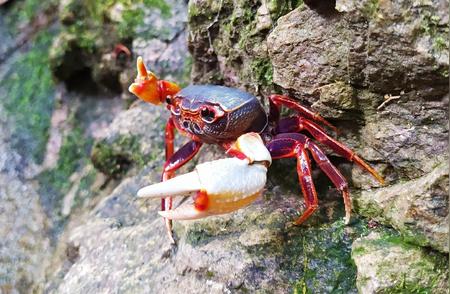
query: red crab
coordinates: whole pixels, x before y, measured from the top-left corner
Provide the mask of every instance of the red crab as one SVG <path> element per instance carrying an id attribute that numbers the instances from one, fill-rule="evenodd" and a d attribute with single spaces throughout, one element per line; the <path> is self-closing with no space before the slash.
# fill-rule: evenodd
<path id="1" fill-rule="evenodd" d="M 327 134 L 321 124 L 336 130 L 333 126 L 319 115 L 286 96 L 273 94 L 269 98 L 270 110 L 268 115 L 256 97 L 238 89 L 214 85 L 191 85 L 183 89 L 171 82 L 160 80 L 151 72 L 147 70 L 140 56 L 137 60 L 138 75 L 129 90 L 141 99 L 156 105 L 164 103 L 171 114 L 165 129 L 166 158 L 161 181 L 169 181 L 146 187 L 137 192 L 140 197 L 162 197 L 162 214 L 165 218 L 170 237 L 171 235 L 171 219 L 191 219 L 233 211 L 251 203 L 261 192 L 266 180 L 265 173 L 272 159 L 288 158 L 293 157 L 297 158 L 297 173 L 307 209 L 293 222 L 299 226 L 318 208 L 318 198 L 311 176 L 310 154 L 317 164 L 343 195 L 345 207 L 345 219 L 347 223 L 350 219 L 351 203 L 346 180 L 315 142 L 301 132 L 306 131 L 314 138 L 348 160 L 356 163 L 375 177 L 383 185 L 383 179 L 378 173 L 351 150 Z M 233 157 L 197 166 L 197 171 L 170 180 L 176 171 L 196 155 L 203 143 L 220 145 Z M 193 193 L 194 204 L 172 210 L 172 196 Z M 174 153 L 174 129 L 192 139 Z M 280 118 L 280 110 L 282 106 L 295 110 L 297 114 L 286 118 Z"/>

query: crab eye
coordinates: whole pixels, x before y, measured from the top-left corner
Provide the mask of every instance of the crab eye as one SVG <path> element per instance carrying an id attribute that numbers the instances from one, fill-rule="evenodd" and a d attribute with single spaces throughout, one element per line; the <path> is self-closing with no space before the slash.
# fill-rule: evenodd
<path id="1" fill-rule="evenodd" d="M 166 102 L 169 106 L 170 105 L 172 101 L 172 97 L 170 95 L 166 97 Z"/>
<path id="2" fill-rule="evenodd" d="M 215 113 L 214 111 L 209 109 L 209 108 L 206 107 L 201 110 L 200 114 L 203 120 L 204 121 L 209 123 L 214 121 L 215 117 Z"/>

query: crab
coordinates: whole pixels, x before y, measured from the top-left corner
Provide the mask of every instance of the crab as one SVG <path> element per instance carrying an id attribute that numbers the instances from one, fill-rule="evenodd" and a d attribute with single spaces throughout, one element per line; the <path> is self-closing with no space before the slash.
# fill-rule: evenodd
<path id="1" fill-rule="evenodd" d="M 235 88 L 216 85 L 190 85 L 182 89 L 177 84 L 164 80 L 159 80 L 154 73 L 148 71 L 141 57 L 137 57 L 137 77 L 128 90 L 144 101 L 157 105 L 164 104 L 171 113 L 165 128 L 165 153 L 166 159 L 162 174 L 162 182 L 142 188 L 138 192 L 139 197 L 162 198 L 160 215 L 164 217 L 167 230 L 172 241 L 172 220 L 196 219 L 230 212 L 250 204 L 262 193 L 266 180 L 267 169 L 274 159 L 289 158 L 296 158 L 298 178 L 305 201 L 305 210 L 293 223 L 297 225 L 304 223 L 318 207 L 318 198 L 311 174 L 311 157 L 342 194 L 345 207 L 345 222 L 349 223 L 351 211 L 351 202 L 347 181 L 313 139 L 326 146 L 349 161 L 355 163 L 368 172 L 383 185 L 383 179 L 375 170 L 353 151 L 327 133 L 325 127 L 331 128 L 336 133 L 336 128 L 322 117 L 288 96 L 275 94 L 269 96 L 269 114 L 265 111 L 262 105 L 254 95 Z M 193 172 L 173 178 L 175 172 L 193 158 L 204 143 L 220 145 L 231 158 L 222 159 L 198 165 Z M 185 204 L 173 209 L 172 197 L 193 195 L 193 204 Z M 174 153 L 174 134 L 176 129 L 181 134 L 191 139 Z M 281 107 L 286 107 L 294 111 L 294 115 L 284 118 L 280 117 Z M 308 132 L 311 138 L 303 133 Z"/>

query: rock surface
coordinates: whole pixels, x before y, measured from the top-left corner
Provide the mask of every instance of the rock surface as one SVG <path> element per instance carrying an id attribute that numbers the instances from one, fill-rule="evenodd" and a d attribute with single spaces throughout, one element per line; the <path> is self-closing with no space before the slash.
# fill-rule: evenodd
<path id="1" fill-rule="evenodd" d="M 132 45 L 133 51 L 136 56 L 142 56 L 147 66 L 152 72 L 156 73 L 159 78 L 174 81 L 178 83 L 184 84 L 189 82 L 190 64 L 190 56 L 186 47 L 187 35 L 187 7 L 185 1 L 166 1 L 167 5 L 170 6 L 170 16 L 163 16 L 154 9 L 150 9 L 146 10 L 143 23 L 137 29 L 138 37 L 134 39 Z"/>
<path id="2" fill-rule="evenodd" d="M 296 214 L 295 210 L 300 208 L 297 196 L 278 192 L 268 194 L 264 199 L 249 207 L 232 214 L 195 221 L 175 222 L 175 231 L 179 246 L 173 247 L 169 244 L 161 218 L 156 213 L 160 205 L 159 201 L 136 201 L 136 192 L 140 187 L 159 180 L 159 170 L 162 160 L 157 160 L 134 177 L 126 179 L 88 215 L 83 218 L 68 234 L 67 243 L 79 251 L 79 256 L 50 292 L 55 293 L 104 293 L 115 292 L 128 293 L 161 291 L 170 293 L 185 292 L 216 293 L 243 291 L 266 291 L 285 292 L 295 288 L 299 291 L 342 291 L 346 293 L 356 293 L 354 267 L 350 261 L 350 247 L 353 240 L 366 232 L 367 228 L 364 222 L 359 221 L 347 228 L 339 217 L 343 213 L 340 202 L 329 203 L 328 212 L 319 213 L 313 218 L 315 225 L 302 227 L 292 226 L 290 221 Z M 329 220 L 324 223 L 318 220 L 322 217 Z M 337 208 L 340 213 L 333 213 Z"/>
<path id="3" fill-rule="evenodd" d="M 193 292 L 211 293 L 260 292 L 329 293 L 444 292 L 449 261 L 441 252 L 448 252 L 448 122 L 448 0 L 413 1 L 333 0 L 327 1 L 230 1 L 193 0 L 189 1 L 86 1 L 12 1 L 0 8 L 1 33 L 6 32 L 5 44 L 0 44 L 0 97 L 0 123 L 12 134 L 0 133 L 0 246 L 0 292 L 89 293 Z M 190 65 L 192 61 L 192 81 L 196 83 L 219 83 L 249 91 L 265 101 L 270 92 L 287 94 L 311 107 L 339 128 L 338 139 L 356 151 L 385 177 L 387 186 L 381 187 L 365 172 L 326 150 L 330 159 L 349 180 L 354 207 L 351 224 L 344 226 L 342 197 L 318 169 L 314 167 L 313 176 L 319 195 L 319 209 L 303 226 L 295 227 L 290 224 L 305 209 L 300 194 L 294 160 L 280 160 L 273 163 L 264 197 L 248 207 L 232 214 L 195 221 L 175 222 L 178 247 L 170 246 L 161 220 L 158 216 L 159 201 L 137 201 L 135 195 L 140 186 L 159 181 L 163 160 L 163 129 L 168 114 L 165 109 L 134 102 L 126 90 L 136 73 L 134 55 L 143 55 L 148 66 L 160 77 L 187 84 Z M 222 151 L 204 146 L 197 158 L 180 172 L 191 171 L 193 164 L 225 156 Z M 23 39 L 20 24 L 34 24 Z M 54 84 L 51 74 L 66 85 Z M 191 59 L 184 43 L 187 36 Z M 53 41 L 50 59 L 46 52 Z M 177 147 L 184 140 L 177 136 Z"/>
<path id="4" fill-rule="evenodd" d="M 376 191 L 362 191 L 360 196 L 356 197 L 354 201 L 355 210 L 359 213 L 367 217 L 371 217 L 379 222 L 391 225 L 403 234 L 411 242 L 423 246 L 430 246 L 440 251 L 448 252 L 449 248 L 448 238 L 449 234 L 448 229 L 448 192 L 449 179 L 448 175 L 449 169 L 448 163 L 442 163 L 430 173 L 420 178 L 410 181 L 393 185 L 389 187 L 377 189 Z"/>
<path id="5" fill-rule="evenodd" d="M 94 166 L 105 174 L 112 176 L 119 176 L 127 171 L 134 166 L 141 167 L 147 162 L 164 155 L 160 152 L 164 143 L 164 138 L 161 134 L 163 133 L 168 115 L 167 111 L 163 108 L 140 102 L 133 107 L 119 114 L 114 120 L 108 130 L 103 136 L 103 138 L 99 138 L 93 147 L 91 156 Z"/>
<path id="6" fill-rule="evenodd" d="M 334 122 L 340 130 L 339 140 L 354 149 L 380 171 L 389 183 L 411 180 L 431 173 L 436 166 L 448 159 L 448 96 L 448 39 L 445 35 L 448 30 L 446 23 L 448 16 L 441 8 L 449 7 L 447 1 L 433 1 L 415 5 L 409 10 L 409 1 L 336 1 L 336 7 L 324 1 L 323 8 L 301 5 L 289 13 L 285 9 L 275 24 L 272 13 L 272 28 L 270 32 L 256 30 L 261 24 L 260 12 L 266 8 L 258 2 L 242 4 L 230 8 L 225 0 L 221 6 L 205 1 L 192 1 L 189 6 L 190 28 L 195 38 L 189 42 L 195 59 L 193 77 L 202 83 L 217 75 L 226 85 L 242 87 L 254 93 L 265 93 L 274 87 L 259 87 L 268 81 L 282 87 L 282 91 L 298 95 L 315 110 Z M 353 185 L 358 188 L 378 187 L 365 172 L 355 166 L 352 170 Z M 259 64 L 259 69 L 266 68 L 267 80 L 249 78 L 241 67 L 250 68 L 250 62 L 256 62 L 262 58 L 266 67 Z M 241 26 L 244 21 L 245 32 L 250 29 L 251 34 L 231 38 L 227 27 Z M 233 19 L 236 14 L 249 16 L 239 21 Z M 206 17 L 207 12 L 213 16 Z"/>
<path id="7" fill-rule="evenodd" d="M 49 223 L 41 205 L 39 196 L 34 185 L 24 179 L 24 173 L 21 169 L 21 164 L 24 159 L 10 146 L 11 134 L 6 127 L 0 134 L 0 253 L 0 293 L 25 293 L 29 291 L 42 292 L 45 279 L 45 270 L 51 256 L 50 248 L 50 237 L 48 233 Z M 0 104 L 0 122 L 4 128 L 10 123 L 6 119 L 4 110 Z"/>
<path id="8" fill-rule="evenodd" d="M 45 270 L 49 263 L 51 252 L 48 250 L 50 246 L 50 240 L 48 232 L 48 223 L 47 218 L 41 206 L 38 195 L 35 188 L 21 180 L 16 176 L 4 173 L 0 173 L 0 222 L 2 225 L 0 231 L 0 290 L 5 293 L 16 293 L 39 292 L 43 291 L 43 286 L 45 282 Z"/>
<path id="9" fill-rule="evenodd" d="M 275 28 L 268 37 L 268 48 L 274 71 L 274 82 L 287 89 L 293 89 L 301 94 L 311 93 L 318 87 L 328 84 L 336 80 L 344 81 L 356 87 L 364 87 L 375 93 L 388 94 L 415 91 L 420 98 L 434 98 L 441 97 L 448 92 L 448 72 L 448 42 L 437 46 L 435 38 L 445 38 L 445 24 L 448 17 L 441 9 L 448 8 L 448 2 L 436 0 L 423 5 L 418 4 L 411 6 L 411 1 L 337 1 L 337 11 L 329 15 L 320 15 L 304 6 L 281 18 Z M 324 50 L 315 50 L 318 46 Z M 432 89 L 428 86 L 433 83 Z"/>
<path id="10" fill-rule="evenodd" d="M 357 278 L 357 286 L 360 293 L 448 293 L 448 259 L 439 255 L 430 254 L 424 249 L 416 246 L 405 244 L 397 237 L 390 235 L 384 235 L 377 233 L 372 233 L 367 236 L 357 240 L 353 243 L 352 250 L 352 257 L 358 269 Z"/>

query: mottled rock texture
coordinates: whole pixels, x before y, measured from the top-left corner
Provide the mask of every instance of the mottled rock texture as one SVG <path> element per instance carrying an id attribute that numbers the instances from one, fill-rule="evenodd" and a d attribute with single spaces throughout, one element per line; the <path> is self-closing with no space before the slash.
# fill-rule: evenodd
<path id="1" fill-rule="evenodd" d="M 352 257 L 358 269 L 357 278 L 357 286 L 360 293 L 448 293 L 448 260 L 438 255 L 431 254 L 422 248 L 404 243 L 395 236 L 388 234 L 372 233 L 367 236 L 357 240 L 353 243 L 352 250 Z"/>
<path id="2" fill-rule="evenodd" d="M 444 163 L 436 167 L 432 172 L 414 180 L 396 184 L 389 187 L 377 189 L 376 191 L 362 191 L 361 195 L 355 198 L 355 209 L 362 215 L 373 218 L 380 222 L 391 225 L 402 233 L 410 242 L 423 246 L 430 246 L 440 251 L 448 252 L 449 241 L 448 238 L 448 211 L 449 179 L 448 175 L 449 169 L 448 163 Z"/>
<path id="3" fill-rule="evenodd" d="M 2 225 L 0 231 L 0 290 L 5 293 L 25 293 L 33 291 L 39 292 L 43 290 L 43 286 L 45 282 L 45 270 L 49 263 L 51 253 L 48 249 L 50 245 L 50 239 L 48 235 L 48 227 L 47 218 L 43 210 L 39 201 L 39 196 L 34 187 L 22 181 L 16 176 L 10 174 L 0 173 L 0 222 Z"/>
<path id="4" fill-rule="evenodd" d="M 15 46 L 14 34 L 8 33 L 5 45 L 0 45 L 0 93 L 8 99 L 0 99 L 0 121 L 16 126 L 12 131 L 26 137 L 27 146 L 42 159 L 48 134 L 54 133 L 49 113 L 66 110 L 68 128 L 59 130 L 62 135 L 58 156 L 50 170 L 37 173 L 29 151 L 11 152 L 10 138 L 0 139 L 0 220 L 8 225 L 1 226 L 0 292 L 93 293 L 201 292 L 208 293 L 274 292 L 279 293 L 444 293 L 448 264 L 448 182 L 448 0 L 405 1 L 370 0 L 290 1 L 192 0 L 187 4 L 183 1 L 50 1 L 53 8 L 59 5 L 59 20 L 34 43 L 27 58 L 12 57 L 3 63 L 5 53 Z M 162 220 L 158 217 L 159 201 L 137 201 L 136 192 L 140 187 L 159 181 L 164 160 L 163 135 L 167 113 L 165 109 L 131 101 L 126 89 L 135 75 L 135 55 L 143 55 L 147 65 L 159 76 L 188 85 L 187 75 L 192 62 L 192 82 L 224 84 L 246 90 L 258 96 L 266 106 L 269 93 L 287 94 L 318 112 L 339 128 L 338 139 L 356 151 L 386 178 L 386 186 L 379 185 L 365 172 L 325 149 L 331 160 L 349 180 L 354 208 L 351 224 L 344 226 L 342 197 L 315 166 L 312 176 L 319 192 L 319 209 L 303 226 L 295 227 L 291 223 L 304 209 L 293 159 L 273 162 L 265 195 L 251 206 L 232 214 L 195 221 L 175 222 L 174 228 L 178 246 L 169 245 Z M 24 6 L 16 6 L 17 18 L 26 20 L 39 5 L 35 0 L 26 0 Z M 198 162 L 225 156 L 214 148 L 202 148 Z M 127 98 L 128 109 L 116 114 L 122 103 L 106 101 L 104 95 Z M 58 81 L 64 82 L 69 92 L 55 91 L 49 68 Z M 57 35 L 48 59 L 46 53 L 54 31 Z M 92 144 L 91 160 L 98 172 L 93 170 L 87 151 Z M 105 112 L 107 119 L 93 119 L 100 112 Z M 3 120 L 2 104 L 9 111 Z M 23 80 L 24 71 L 34 78 Z M 193 57 L 190 61 L 184 39 Z M 116 118 L 105 131 L 105 123 Z"/>
<path id="5" fill-rule="evenodd" d="M 155 292 L 177 293 L 181 291 L 192 293 L 207 293 L 271 291 L 287 292 L 296 290 L 314 289 L 321 292 L 340 291 L 347 293 L 356 293 L 355 282 L 355 269 L 350 259 L 350 247 L 353 240 L 366 232 L 368 227 L 359 220 L 351 227 L 345 227 L 343 221 L 335 211 L 337 202 L 329 202 L 328 213 L 318 214 L 313 218 L 315 226 L 292 227 L 290 220 L 295 216 L 300 204 L 296 195 L 277 192 L 268 194 L 264 199 L 247 208 L 232 214 L 195 221 L 174 222 L 178 244 L 175 248 L 169 244 L 161 218 L 156 213 L 160 205 L 159 201 L 138 201 L 135 196 L 138 189 L 144 185 L 159 181 L 159 172 L 163 160 L 159 159 L 143 169 L 137 176 L 126 179 L 90 213 L 77 223 L 77 227 L 68 232 L 67 243 L 79 252 L 79 256 L 70 268 L 62 268 L 50 293 L 105 293 L 117 291 L 122 293 Z"/>
<path id="6" fill-rule="evenodd" d="M 146 162 L 154 160 L 164 155 L 160 152 L 162 149 L 164 139 L 160 132 L 164 130 L 164 123 L 168 116 L 165 110 L 140 102 L 133 107 L 119 114 L 114 120 L 106 133 L 97 141 L 93 147 L 91 157 L 93 163 L 95 167 L 104 173 L 110 176 L 121 176 L 131 168 L 136 166 L 142 168 Z"/>
<path id="7" fill-rule="evenodd" d="M 50 245 L 49 226 L 48 220 L 41 205 L 36 186 L 24 179 L 25 173 L 22 169 L 21 165 L 24 160 L 10 145 L 12 135 L 7 127 L 9 123 L 6 118 L 4 109 L 0 104 L 0 123 L 4 128 L 0 134 L 0 262 L 0 293 L 25 293 L 33 291 L 38 292 L 42 291 L 45 280 L 45 271 L 52 253 L 48 249 Z"/>
<path id="8" fill-rule="evenodd" d="M 448 60 L 447 15 L 448 1 L 429 1 L 413 3 L 409 1 L 336 1 L 336 5 L 325 1 L 321 7 L 302 5 L 279 19 L 270 14 L 271 25 L 268 31 L 259 31 L 262 20 L 259 16 L 266 5 L 251 1 L 232 6 L 229 2 L 192 1 L 189 6 L 191 31 L 194 38 L 189 41 L 194 57 L 193 79 L 203 82 L 208 81 L 207 77 L 219 76 L 224 83 L 246 89 L 256 94 L 267 94 L 258 87 L 266 84 L 256 78 L 257 71 L 251 69 L 251 63 L 264 58 L 265 75 L 270 85 L 266 90 L 281 90 L 312 104 L 312 108 L 334 122 L 341 131 L 340 140 L 352 147 L 367 160 L 371 161 L 385 177 L 388 183 L 411 180 L 428 174 L 448 158 Z M 367 174 L 356 167 L 352 171 L 353 186 L 360 188 L 375 187 Z M 244 29 L 236 38 L 230 38 L 229 28 L 237 26 L 237 22 L 245 22 Z M 436 209 L 443 212 L 443 218 L 448 214 L 448 205 L 442 200 Z M 246 70 L 251 70 L 254 75 L 245 75 Z M 391 97 L 395 97 L 390 102 L 380 105 Z M 205 17 L 206 11 L 215 17 Z M 236 14 L 249 17 L 235 18 Z M 424 230 L 433 231 L 430 226 Z"/>

